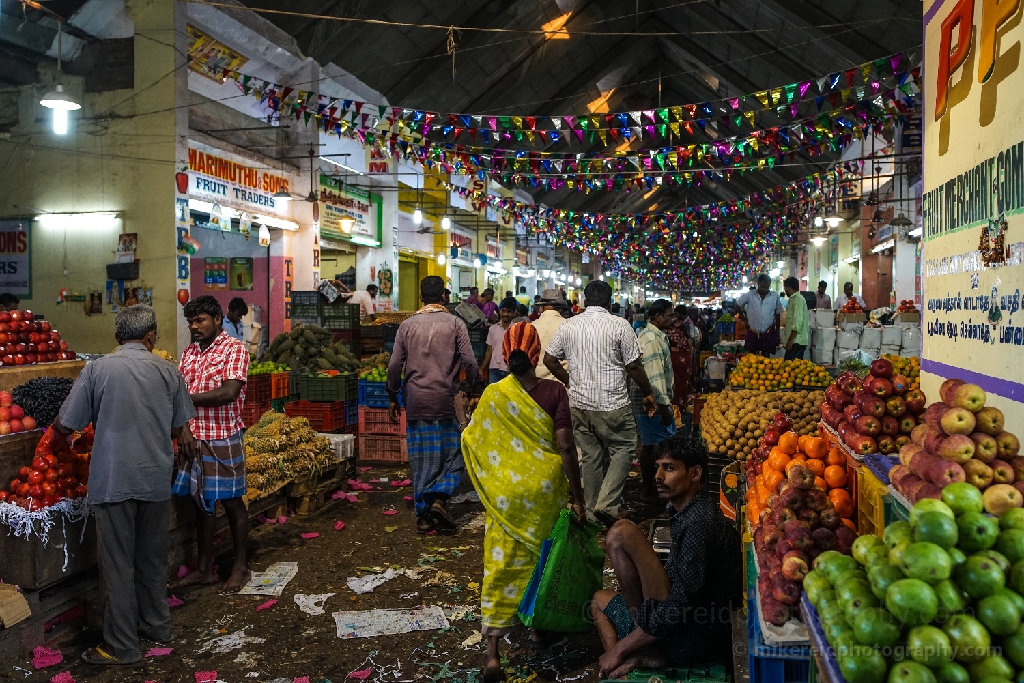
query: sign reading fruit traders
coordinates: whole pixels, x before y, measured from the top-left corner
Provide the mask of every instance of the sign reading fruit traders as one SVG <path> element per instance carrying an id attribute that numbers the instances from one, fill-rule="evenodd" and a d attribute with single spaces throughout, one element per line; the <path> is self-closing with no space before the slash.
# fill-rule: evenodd
<path id="1" fill-rule="evenodd" d="M 922 386 L 930 402 L 941 400 L 937 392 L 944 379 L 958 378 L 980 385 L 988 393 L 988 403 L 1006 412 L 1006 425 L 1024 423 L 1024 258 L 1024 131 L 1019 124 L 1024 114 L 1024 70 L 1018 56 L 1024 35 L 1021 0 L 926 0 L 924 7 L 925 38 L 924 81 L 924 158 L 923 237 Z"/>
<path id="2" fill-rule="evenodd" d="M 272 195 L 282 189 L 289 190 L 292 184 L 290 178 L 273 169 L 258 167 L 249 162 L 197 142 L 190 142 L 188 154 L 188 184 L 187 193 L 190 197 L 254 214 L 291 218 L 290 202 L 275 200 Z"/>
<path id="3" fill-rule="evenodd" d="M 31 297 L 31 258 L 29 226 L 32 222 L 28 219 L 23 220 L 0 220 L 0 291 L 11 293 L 26 299 Z"/>

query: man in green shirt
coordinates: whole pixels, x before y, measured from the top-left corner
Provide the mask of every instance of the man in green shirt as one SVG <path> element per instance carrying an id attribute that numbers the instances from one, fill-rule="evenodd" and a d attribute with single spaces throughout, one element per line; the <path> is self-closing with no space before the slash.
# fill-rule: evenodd
<path id="1" fill-rule="evenodd" d="M 783 284 L 786 295 L 788 299 L 786 321 L 783 331 L 782 340 L 786 351 L 784 360 L 793 360 L 803 358 L 808 342 L 809 319 L 806 301 L 799 293 L 799 280 L 793 276 L 786 278 Z"/>

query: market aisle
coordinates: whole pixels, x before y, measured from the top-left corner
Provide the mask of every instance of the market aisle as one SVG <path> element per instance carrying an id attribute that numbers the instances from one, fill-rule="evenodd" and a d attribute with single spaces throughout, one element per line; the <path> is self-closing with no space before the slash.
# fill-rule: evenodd
<path id="1" fill-rule="evenodd" d="M 78 661 L 81 651 L 97 642 L 98 631 L 89 631 L 73 644 L 63 646 L 64 663 L 31 673 L 14 671 L 15 679 L 32 683 L 46 681 L 66 670 L 78 681 L 195 681 L 194 672 L 215 671 L 217 679 L 233 683 L 244 680 L 267 681 L 307 677 L 314 683 L 324 678 L 344 682 L 351 672 L 372 668 L 366 681 L 456 680 L 473 683 L 482 658 L 483 644 L 462 645 L 479 633 L 479 584 L 482 571 L 482 507 L 478 502 L 452 505 L 455 518 L 480 516 L 480 524 L 450 536 L 417 536 L 412 528 L 410 503 L 402 500 L 409 490 L 361 492 L 357 504 L 337 500 L 311 518 L 290 517 L 285 524 L 262 524 L 249 535 L 250 567 L 259 572 L 276 562 L 298 562 L 299 569 L 274 607 L 257 612 L 256 608 L 271 598 L 264 596 L 220 596 L 215 587 L 172 593 L 186 602 L 170 611 L 177 636 L 170 655 L 150 658 L 132 667 L 93 668 Z M 451 619 L 451 629 L 370 638 L 338 640 L 333 611 L 410 608 L 421 605 L 471 607 L 469 619 Z M 549 651 L 533 651 L 524 629 L 511 637 L 510 662 L 525 679 L 533 672 L 548 680 L 597 680 L 598 641 L 591 635 L 568 638 Z M 401 575 L 358 597 L 346 584 L 346 579 L 390 568 L 415 570 L 416 579 Z M 299 610 L 293 595 L 337 593 L 326 601 L 324 615 L 310 616 Z M 406 472 L 380 469 L 362 473 L 363 482 L 382 476 L 404 479 Z M 245 642 L 218 647 L 217 640 L 236 634 Z M 161 645 L 144 641 L 142 651 Z M 338 520 L 346 522 L 343 531 L 334 530 Z M 28 660 L 14 664 L 31 671 Z M 0 673 L 13 673 L 7 662 Z M 397 515 L 381 514 L 392 507 Z M 317 539 L 301 537 L 319 532 Z"/>

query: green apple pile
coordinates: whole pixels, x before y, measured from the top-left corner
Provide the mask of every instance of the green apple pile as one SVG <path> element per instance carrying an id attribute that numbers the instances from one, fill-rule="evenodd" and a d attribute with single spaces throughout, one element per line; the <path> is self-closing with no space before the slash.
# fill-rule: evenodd
<path id="1" fill-rule="evenodd" d="M 290 371 L 287 366 L 270 361 L 266 361 L 264 362 L 250 364 L 248 374 L 251 375 L 262 375 L 286 372 Z"/>
<path id="2" fill-rule="evenodd" d="M 942 383 L 939 394 L 942 400 L 927 407 L 920 422 L 910 433 L 911 443 L 903 445 L 899 451 L 900 464 L 891 469 L 889 476 L 896 489 L 914 503 L 924 498 L 938 498 L 941 490 L 951 483 L 966 482 L 984 492 L 984 507 L 987 512 L 998 515 L 1007 507 L 1024 507 L 1024 457 L 1019 456 L 1020 442 L 1015 435 L 1005 430 L 1003 413 L 994 406 L 986 406 L 986 393 L 980 386 L 957 379 L 949 379 Z"/>
<path id="3" fill-rule="evenodd" d="M 861 535 L 852 544 L 852 557 L 831 551 L 820 554 L 802 583 L 847 683 L 1014 683 L 1024 674 L 1024 508 L 1008 508 L 998 517 L 984 514 L 982 493 L 972 485 L 960 481 L 944 488 L 940 500 L 924 498 L 911 509 L 909 522 L 896 522 L 886 527 L 883 537 Z"/>

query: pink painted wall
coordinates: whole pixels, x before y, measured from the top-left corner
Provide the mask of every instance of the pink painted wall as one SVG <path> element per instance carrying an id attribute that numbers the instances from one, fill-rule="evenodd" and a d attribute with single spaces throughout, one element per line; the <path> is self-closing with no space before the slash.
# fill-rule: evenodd
<path id="1" fill-rule="evenodd" d="M 292 261 L 291 257 L 271 256 L 269 277 L 270 285 L 269 298 L 267 286 L 268 280 L 267 257 L 254 257 L 253 280 L 253 289 L 245 291 L 227 289 L 223 290 L 206 289 L 204 281 L 204 256 L 229 256 L 242 254 L 223 254 L 210 252 L 201 256 L 194 256 L 191 260 L 191 297 L 195 298 L 205 295 L 212 295 L 220 302 L 225 311 L 231 299 L 241 296 L 247 303 L 259 306 L 263 313 L 263 324 L 265 328 L 269 317 L 270 339 L 284 331 L 290 330 L 290 324 L 284 318 L 285 312 L 286 280 L 285 261 Z M 203 254 L 202 250 L 196 254 Z"/>

